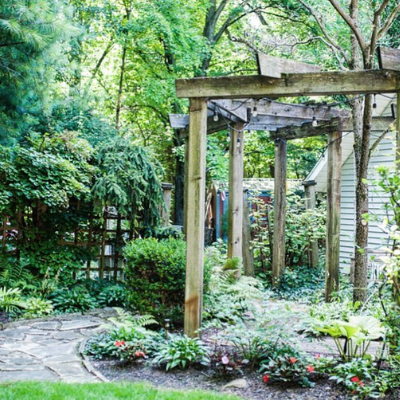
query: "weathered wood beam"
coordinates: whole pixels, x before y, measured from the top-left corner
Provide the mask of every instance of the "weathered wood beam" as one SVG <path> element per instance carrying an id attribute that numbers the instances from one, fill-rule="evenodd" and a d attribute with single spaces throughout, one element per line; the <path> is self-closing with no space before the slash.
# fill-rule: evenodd
<path id="1" fill-rule="evenodd" d="M 185 222 L 187 249 L 186 254 L 186 274 L 185 297 L 185 311 L 184 328 L 185 334 L 191 337 L 197 337 L 201 322 L 203 284 L 204 241 L 205 193 L 205 173 L 206 167 L 205 163 L 207 122 L 207 103 L 206 99 L 199 98 L 190 100 L 190 119 L 189 136 L 187 144 L 187 188 L 185 194 L 186 211 Z"/>
<path id="2" fill-rule="evenodd" d="M 400 49 L 389 48 L 383 47 L 378 47 L 377 49 L 379 68 L 382 69 L 400 71 Z"/>
<path id="3" fill-rule="evenodd" d="M 296 97 L 305 95 L 310 96 L 361 94 L 372 93 L 391 93 L 400 90 L 400 72 L 385 70 L 364 70 L 362 71 L 343 71 L 297 74 L 288 74 L 281 79 L 277 79 L 260 76 L 242 76 L 206 78 L 180 79 L 176 80 L 177 97 L 181 98 L 206 97 L 210 99 L 215 99 L 253 97 L 257 98 L 270 96 L 281 97 Z"/>
<path id="4" fill-rule="evenodd" d="M 307 137 L 318 136 L 335 132 L 338 130 L 342 130 L 343 122 L 342 118 L 335 118 L 328 122 L 318 122 L 318 126 L 313 126 L 312 122 L 310 123 L 305 123 L 300 126 L 292 126 L 283 128 L 279 128 L 275 131 L 270 133 L 271 140 L 279 139 L 290 140 Z"/>
<path id="5" fill-rule="evenodd" d="M 293 60 L 281 58 L 270 56 L 260 52 L 257 52 L 257 62 L 259 75 L 275 78 L 281 78 L 281 75 L 287 73 L 297 73 L 318 72 L 322 69 L 318 66 L 305 63 Z"/>
<path id="6" fill-rule="evenodd" d="M 228 99 L 223 99 L 221 100 L 212 100 L 211 103 L 217 107 L 217 110 L 223 110 L 227 112 L 232 116 L 236 117 L 237 119 L 241 121 L 248 122 L 247 108 L 245 107 L 246 101 L 238 102 L 240 101 L 235 101 Z"/>
<path id="7" fill-rule="evenodd" d="M 280 136 L 274 133 L 280 128 L 292 130 L 297 126 L 299 129 L 303 128 L 305 137 L 310 136 L 307 131 L 309 124 L 302 128 L 302 125 L 308 122 L 311 122 L 312 118 L 303 120 L 289 117 L 278 117 L 259 115 L 256 117 L 252 117 L 250 122 L 245 125 L 245 130 L 252 131 L 271 131 L 273 139 Z M 189 115 L 184 115 L 188 118 L 182 119 L 183 114 L 173 114 L 174 118 L 170 118 L 170 121 L 173 121 L 171 127 L 181 129 L 181 137 L 185 139 L 188 135 L 188 131 Z M 207 134 L 211 134 L 217 132 L 228 129 L 227 123 L 230 123 L 221 117 L 218 122 L 214 121 L 213 117 L 208 117 L 207 124 Z M 380 117 L 373 117 L 371 132 L 382 132 L 394 121 L 393 117 Z M 343 123 L 342 127 L 343 131 L 352 131 L 353 129 L 351 118 L 346 118 Z M 329 133 L 328 131 L 319 133 L 315 130 L 316 135 L 320 134 L 323 135 Z M 187 121 L 187 125 L 182 128 L 183 122 L 181 121 Z M 317 124 L 322 125 L 321 120 Z M 286 139 L 290 140 L 290 136 Z M 297 136 L 292 137 L 296 138 Z"/>
<path id="8" fill-rule="evenodd" d="M 244 125 L 242 121 L 234 125 L 230 131 L 230 144 L 229 153 L 230 157 L 229 164 L 229 188 L 228 211 L 228 258 L 238 257 L 242 258 L 242 245 L 243 201 L 243 132 L 242 132 Z"/>
<path id="9" fill-rule="evenodd" d="M 181 129 L 181 137 L 184 139 L 188 137 L 189 131 L 189 115 L 185 114 L 170 114 L 170 124 L 173 129 Z M 217 132 L 227 129 L 227 123 L 222 117 L 217 120 L 219 121 L 214 121 L 213 114 L 212 112 L 212 116 L 207 117 L 207 134 L 211 134 Z"/>
<path id="10" fill-rule="evenodd" d="M 316 208 L 316 187 L 317 181 L 305 181 L 303 183 L 305 191 L 305 206 L 307 210 L 311 210 Z M 319 260 L 318 245 L 318 240 L 310 241 L 309 246 L 307 251 L 308 255 L 308 260 L 309 266 L 313 268 L 317 268 Z"/>
<path id="11" fill-rule="evenodd" d="M 275 142 L 275 167 L 274 190 L 274 221 L 273 244 L 272 269 L 273 284 L 274 286 L 278 283 L 285 266 L 285 234 L 286 212 L 286 183 L 287 161 L 287 144 L 285 140 L 277 139 Z"/>
<path id="12" fill-rule="evenodd" d="M 330 302 L 332 293 L 339 289 L 339 277 L 340 233 L 340 205 L 342 158 L 342 151 L 341 147 L 342 135 L 342 131 L 337 131 L 329 134 L 328 139 L 327 194 L 327 225 L 326 248 L 325 294 L 325 300 Z"/>

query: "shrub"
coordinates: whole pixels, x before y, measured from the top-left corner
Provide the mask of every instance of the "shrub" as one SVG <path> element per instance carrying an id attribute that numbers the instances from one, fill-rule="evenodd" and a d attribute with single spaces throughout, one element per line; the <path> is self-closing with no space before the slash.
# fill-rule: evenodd
<path id="1" fill-rule="evenodd" d="M 185 335 L 170 335 L 168 340 L 159 345 L 156 356 L 152 362 L 156 364 L 165 366 L 167 371 L 171 369 L 179 367 L 179 368 L 183 369 L 189 366 L 190 364 L 199 363 L 203 365 L 208 365 L 210 361 L 208 349 L 202 341 L 196 338 L 190 338 Z"/>
<path id="2" fill-rule="evenodd" d="M 186 246 L 183 240 L 170 238 L 165 240 L 158 240 L 154 238 L 148 238 L 146 239 L 138 239 L 129 243 L 125 248 L 124 252 L 126 259 L 125 274 L 127 290 L 127 301 L 128 305 L 137 310 L 142 314 L 149 313 L 160 319 L 170 318 L 172 322 L 177 323 L 182 321 L 183 313 L 185 278 L 185 267 L 186 259 L 185 252 Z"/>

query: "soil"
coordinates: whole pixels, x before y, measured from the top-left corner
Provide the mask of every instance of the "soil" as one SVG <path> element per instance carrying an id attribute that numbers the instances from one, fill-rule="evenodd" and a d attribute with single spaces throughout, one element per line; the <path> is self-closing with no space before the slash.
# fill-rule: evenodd
<path id="1" fill-rule="evenodd" d="M 0 312 L 0 325 L 4 323 L 6 323 L 11 322 L 11 319 L 8 313 L 4 312 Z"/>
<path id="2" fill-rule="evenodd" d="M 306 400 L 317 399 L 324 399 L 343 400 L 351 398 L 338 386 L 327 380 L 318 381 L 313 388 L 305 388 L 290 386 L 284 386 L 276 384 L 268 385 L 264 384 L 260 376 L 257 372 L 246 370 L 243 371 L 243 375 L 232 375 L 225 377 L 218 376 L 209 368 L 205 368 L 201 369 L 192 367 L 187 370 L 177 370 L 166 372 L 153 366 L 144 364 L 136 365 L 127 365 L 121 362 L 113 360 L 97 360 L 91 359 L 93 366 L 111 381 L 146 381 L 156 386 L 161 386 L 167 388 L 186 390 L 192 390 L 196 389 L 209 390 L 221 393 L 234 394 L 239 396 L 244 399 L 260 400 L 275 399 L 279 400 L 284 399 Z M 226 384 L 236 379 L 242 378 L 246 379 L 247 387 L 242 389 L 238 388 L 223 388 Z"/>

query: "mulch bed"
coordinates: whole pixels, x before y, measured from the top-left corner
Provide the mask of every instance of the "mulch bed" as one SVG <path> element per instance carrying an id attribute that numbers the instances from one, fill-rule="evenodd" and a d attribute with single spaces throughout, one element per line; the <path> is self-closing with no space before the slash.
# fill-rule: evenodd
<path id="1" fill-rule="evenodd" d="M 222 377 L 215 374 L 215 371 L 209 368 L 196 368 L 192 367 L 187 370 L 175 370 L 168 372 L 158 368 L 145 364 L 133 365 L 113 360 L 97 360 L 91 359 L 93 366 L 111 381 L 146 381 L 156 386 L 184 390 L 190 390 L 197 389 L 214 391 L 220 393 L 235 394 L 245 399 L 252 399 L 256 400 L 267 399 L 272 399 L 276 400 L 287 399 L 305 400 L 312 399 L 327 399 L 342 400 L 351 398 L 343 391 L 342 388 L 327 380 L 319 380 L 313 388 L 305 388 L 289 386 L 284 386 L 276 384 L 268 385 L 264 384 L 260 375 L 256 372 L 244 369 L 242 375 L 231 375 L 227 377 Z M 228 383 L 239 378 L 244 378 L 247 383 L 247 387 L 242 389 L 236 388 L 223 388 Z"/>

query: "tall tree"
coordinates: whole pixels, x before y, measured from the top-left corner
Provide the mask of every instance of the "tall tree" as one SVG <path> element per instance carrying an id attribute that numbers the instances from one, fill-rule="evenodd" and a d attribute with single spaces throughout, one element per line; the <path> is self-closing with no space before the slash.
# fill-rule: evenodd
<path id="1" fill-rule="evenodd" d="M 375 54 L 378 43 L 383 40 L 388 31 L 398 18 L 400 10 L 400 1 L 384 0 L 371 2 L 359 0 L 351 0 L 345 3 L 338 0 L 329 0 L 330 4 L 341 20 L 341 24 L 336 25 L 336 36 L 329 27 L 326 20 L 329 10 L 324 9 L 323 15 L 320 2 L 311 0 L 298 0 L 315 19 L 321 36 L 335 54 L 342 69 L 357 70 L 374 69 Z M 367 297 L 367 265 L 368 223 L 364 220 L 363 215 L 368 212 L 368 190 L 367 177 L 370 154 L 370 144 L 372 117 L 372 94 L 367 96 L 352 98 L 350 103 L 352 111 L 354 135 L 354 149 L 356 172 L 356 224 L 355 247 L 355 270 L 353 300 L 364 302 Z"/>
<path id="2" fill-rule="evenodd" d="M 60 89 L 57 84 L 58 74 L 62 67 L 67 68 L 66 50 L 71 36 L 77 34 L 78 29 L 68 22 L 71 12 L 62 0 L 38 0 L 34 2 L 26 0 L 4 0 L 0 6 L 0 136 L 0 141 L 9 142 L 11 138 L 17 138 L 28 133 L 32 126 L 51 113 Z"/>

